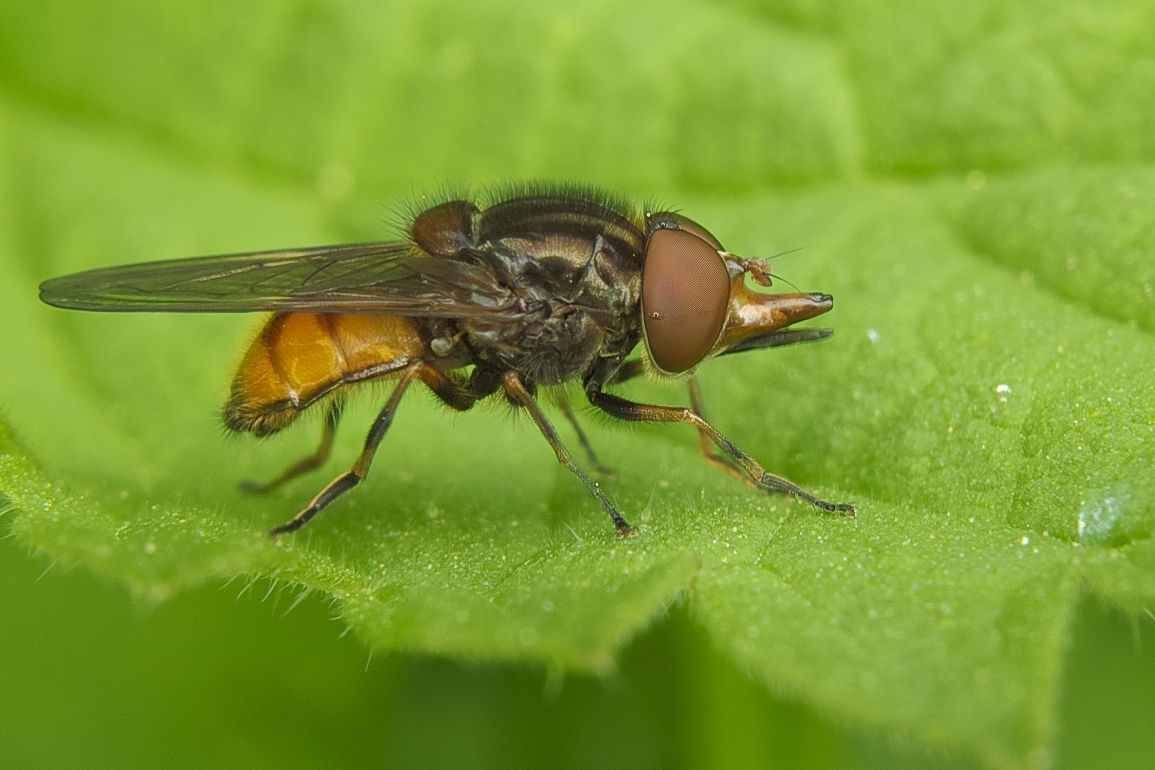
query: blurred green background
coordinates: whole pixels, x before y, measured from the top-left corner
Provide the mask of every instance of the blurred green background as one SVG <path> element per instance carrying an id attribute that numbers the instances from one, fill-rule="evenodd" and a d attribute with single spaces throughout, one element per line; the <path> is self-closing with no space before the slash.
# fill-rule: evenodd
<path id="1" fill-rule="evenodd" d="M 47 254 L 59 270 L 144 258 L 306 243 L 319 233 L 378 238 L 385 205 L 440 184 L 478 184 L 525 177 L 576 178 L 642 197 L 705 201 L 716 213 L 749 196 L 843 195 L 869 183 L 877 196 L 942 179 L 970 189 L 1017 170 L 1112 162 L 1148 173 L 1155 150 L 1155 5 L 1148 3 L 727 2 L 641 3 L 578 2 L 560 8 L 520 2 L 244 2 L 195 3 L 58 1 L 0 7 L 0 137 L 5 187 L 0 229 L 5 249 Z M 295 606 L 291 590 L 264 582 L 201 585 L 153 607 L 132 602 L 125 591 L 8 539 L 0 543 L 1 767 L 682 767 L 982 767 L 965 751 L 943 754 L 900 730 L 880 734 L 832 721 L 746 677 L 678 605 L 623 651 L 618 673 L 600 679 L 531 667 L 496 667 L 401 655 L 370 656 L 317 593 Z M 1030 767 L 1155 767 L 1155 623 L 1086 598 L 1073 621 L 1053 739 L 1021 762 Z M 108 218 L 108 200 L 144 198 L 165 173 L 176 180 L 162 216 Z M 171 388 L 210 390 L 223 379 L 228 361 L 173 369 Z M 1155 310 L 1102 291 L 1100 312 L 1150 331 Z M 26 342 L 10 327 L 4 380 L 37 389 L 36 373 L 18 371 Z M 1047 277 L 1046 254 L 1030 262 L 1038 237 L 1025 237 L 1005 263 Z M 220 324 L 153 320 L 198 339 L 220 336 Z M 93 149 L 136 162 L 121 173 L 87 163 Z M 92 467 L 121 462 L 97 444 L 78 450 Z M 62 427 L 36 448 L 71 443 L 67 415 L 49 415 Z M 251 187 L 263 192 L 242 215 L 228 208 Z M 29 213 L 45 199 L 60 208 L 51 223 Z M 23 293 L 37 281 L 19 261 L 15 269 Z M 174 420 L 204 423 L 206 416 L 190 411 Z M 915 191 L 913 208 L 935 205 Z"/>
<path id="2" fill-rule="evenodd" d="M 85 573 L 52 569 L 8 540 L 0 548 L 0 579 L 5 587 L 0 643 L 6 657 L 0 695 L 0 762 L 12 768 L 362 768 L 367 767 L 558 768 L 969 768 L 972 762 L 957 755 L 930 751 L 908 736 L 874 735 L 831 723 L 800 704 L 776 698 L 719 655 L 679 610 L 628 646 L 617 675 L 604 679 L 570 675 L 558 679 L 541 670 L 473 665 L 399 655 L 373 658 L 333 620 L 322 598 L 308 598 L 286 613 L 294 597 L 267 593 L 268 584 L 198 588 L 148 611 Z M 1087 601 L 1078 615 L 1064 683 L 1056 768 L 1147 768 L 1155 754 L 1155 627 Z"/>
<path id="3" fill-rule="evenodd" d="M 468 768 L 967 768 L 975 766 L 966 757 L 928 750 L 909 736 L 869 734 L 827 721 L 803 705 L 776 698 L 718 654 L 679 609 L 627 647 L 617 674 L 605 679 L 576 675 L 553 677 L 541 669 L 458 664 L 439 659 L 394 655 L 372 658 L 357 640 L 343 635 L 322 598 L 308 598 L 286 613 L 294 596 L 267 594 L 268 584 L 196 588 L 150 610 L 133 603 L 122 590 L 101 583 L 84 572 L 49 568 L 8 539 L 0 547 L 0 580 L 5 587 L 0 642 L 5 661 L 0 687 L 0 763 L 12 768 L 363 768 L 367 767 Z M 1088 600 L 1078 615 L 1066 667 L 1055 768 L 1148 768 L 1155 756 L 1155 624 L 1145 618 L 1135 622 Z"/>

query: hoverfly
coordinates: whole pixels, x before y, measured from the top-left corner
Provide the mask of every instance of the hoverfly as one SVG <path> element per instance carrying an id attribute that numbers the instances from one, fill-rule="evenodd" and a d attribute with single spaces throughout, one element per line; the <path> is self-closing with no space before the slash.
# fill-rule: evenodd
<path id="1" fill-rule="evenodd" d="M 467 410 L 478 400 L 500 391 L 511 404 L 527 411 L 564 466 L 602 503 L 621 536 L 634 531 L 597 483 L 580 469 L 534 398 L 537 390 L 580 378 L 589 403 L 619 420 L 690 423 L 699 431 L 702 450 L 710 460 L 765 491 L 795 495 L 824 510 L 854 514 L 853 505 L 827 503 L 765 469 L 703 419 L 692 369 L 709 357 L 823 339 L 831 330 L 788 327 L 831 310 L 833 297 L 820 293 L 768 294 L 750 290 L 745 278 L 770 286 L 766 263 L 732 255 L 703 227 L 673 211 L 642 213 L 626 201 L 583 187 L 533 187 L 509 188 L 480 203 L 462 198 L 440 203 L 412 217 L 404 240 L 180 259 L 92 270 L 44 281 L 40 299 L 57 307 L 94 311 L 273 312 L 241 361 L 222 415 L 228 429 L 262 437 L 284 429 L 306 410 L 321 405 L 327 410 L 319 448 L 265 485 L 243 485 L 264 492 L 322 464 L 328 458 L 347 390 L 360 383 L 390 377 L 396 382 L 351 468 L 326 485 L 304 509 L 270 535 L 294 532 L 363 479 L 405 393 L 418 379 L 452 409 Z M 688 375 L 692 409 L 636 403 L 604 390 L 646 372 L 662 376 Z M 563 397 L 561 407 L 596 467 L 596 458 Z M 641 342 L 644 356 L 627 359 Z"/>

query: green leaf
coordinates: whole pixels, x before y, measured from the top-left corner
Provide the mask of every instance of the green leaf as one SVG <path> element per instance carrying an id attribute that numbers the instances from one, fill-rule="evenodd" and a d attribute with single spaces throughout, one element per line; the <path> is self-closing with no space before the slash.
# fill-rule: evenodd
<path id="1" fill-rule="evenodd" d="M 267 578 L 333 596 L 341 616 L 371 648 L 607 672 L 622 645 L 681 599 L 718 648 L 763 681 L 849 724 L 965 750 L 992 767 L 1042 766 L 1053 751 L 1063 659 L 1074 611 L 1085 591 L 1133 613 L 1155 602 L 1155 164 L 1155 4 L 1055 2 L 1023 4 L 658 4 L 575 3 L 562 10 L 527 3 L 221 4 L 208 10 L 134 2 L 8 4 L 0 12 L 0 313 L 6 328 L 0 382 L 0 488 L 14 509 L 5 518 L 21 542 L 119 581 L 150 601 L 210 580 Z M 624 541 L 531 425 L 495 408 L 449 417 L 425 395 L 406 399 L 365 484 L 297 535 L 272 542 L 262 532 L 288 518 L 353 456 L 383 394 L 370 386 L 345 420 L 330 468 L 263 499 L 239 495 L 237 480 L 269 477 L 314 446 L 317 423 L 267 441 L 223 440 L 215 413 L 254 318 L 64 313 L 37 302 L 36 283 L 62 272 L 121 262 L 381 237 L 379 221 L 424 191 L 524 177 L 572 178 L 680 205 L 737 253 L 766 255 L 806 247 L 773 263 L 795 285 L 835 295 L 834 338 L 818 345 L 728 357 L 701 367 L 707 411 L 720 429 L 753 456 L 823 497 L 857 504 L 853 520 L 753 492 L 701 461 L 692 432 L 668 426 L 629 429 L 586 418 L 591 439 L 616 476 L 604 486 L 641 533 Z M 630 382 L 621 391 L 642 401 L 685 403 L 680 386 Z"/>

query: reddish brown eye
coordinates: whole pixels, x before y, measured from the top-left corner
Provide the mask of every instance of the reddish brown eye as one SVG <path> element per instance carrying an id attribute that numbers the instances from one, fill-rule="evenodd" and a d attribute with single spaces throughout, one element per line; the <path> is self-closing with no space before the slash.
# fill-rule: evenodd
<path id="1" fill-rule="evenodd" d="M 719 338 L 727 315 L 730 287 L 730 279 L 723 261 L 711 244 L 688 232 L 674 229 L 656 229 L 650 236 L 647 244 L 642 281 L 642 307 L 646 342 L 655 365 L 666 372 L 677 373 L 690 369 L 706 356 Z"/>
<path id="2" fill-rule="evenodd" d="M 705 241 L 717 251 L 721 251 L 723 247 L 715 237 L 701 225 L 685 217 L 678 215 L 678 229 L 688 232 Z"/>
<path id="3" fill-rule="evenodd" d="M 723 251 L 722 245 L 711 233 L 698 223 L 674 212 L 659 212 L 648 215 L 648 222 L 653 229 L 675 229 L 690 233 L 705 241 L 718 251 Z"/>

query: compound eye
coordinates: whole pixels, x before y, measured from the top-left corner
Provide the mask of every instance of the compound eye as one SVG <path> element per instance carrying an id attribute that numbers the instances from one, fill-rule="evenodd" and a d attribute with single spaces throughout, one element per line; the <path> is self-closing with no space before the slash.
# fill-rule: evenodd
<path id="1" fill-rule="evenodd" d="M 730 280 L 725 264 L 712 244 L 689 232 L 678 229 L 655 229 L 647 242 L 642 279 L 642 308 L 646 343 L 653 361 L 662 371 L 680 373 L 693 367 L 707 355 L 719 338 L 727 316 L 729 302 Z"/>
<path id="2" fill-rule="evenodd" d="M 718 240 L 707 230 L 702 226 L 696 222 L 680 215 L 675 215 L 677 218 L 677 229 L 690 233 L 705 241 L 717 251 L 722 251 L 723 248 Z"/>
<path id="3" fill-rule="evenodd" d="M 648 215 L 647 221 L 652 229 L 676 229 L 693 234 L 711 245 L 715 250 L 720 252 L 724 250 L 719 241 L 705 228 L 696 222 L 674 212 L 659 212 Z"/>

